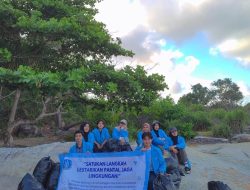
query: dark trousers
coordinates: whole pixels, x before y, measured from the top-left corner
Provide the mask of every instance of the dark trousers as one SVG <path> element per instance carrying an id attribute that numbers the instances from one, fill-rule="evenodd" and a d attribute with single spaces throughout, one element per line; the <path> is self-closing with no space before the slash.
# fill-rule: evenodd
<path id="1" fill-rule="evenodd" d="M 94 144 L 93 152 L 96 153 L 107 152 L 107 143 L 105 143 L 103 147 L 100 149 L 98 148 L 96 144 Z"/>
<path id="2" fill-rule="evenodd" d="M 179 164 L 183 165 L 186 164 L 184 163 L 188 161 L 187 153 L 186 153 L 185 149 L 177 149 L 178 151 L 178 153 L 176 154 L 172 152 L 171 151 L 172 156 L 176 159 L 178 159 Z"/>
<path id="3" fill-rule="evenodd" d="M 155 177 L 156 179 L 156 174 L 152 171 L 150 171 L 149 179 L 148 184 L 148 188 L 146 189 L 151 190 L 153 190 L 153 184 Z"/>

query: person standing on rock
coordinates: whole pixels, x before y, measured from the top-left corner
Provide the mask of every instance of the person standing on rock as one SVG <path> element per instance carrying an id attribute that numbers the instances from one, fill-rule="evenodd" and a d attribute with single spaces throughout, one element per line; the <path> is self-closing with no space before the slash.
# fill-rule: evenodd
<path id="1" fill-rule="evenodd" d="M 82 131 L 83 135 L 83 141 L 88 144 L 91 150 L 91 152 L 93 152 L 94 142 L 95 140 L 94 135 L 91 131 L 90 133 L 90 126 L 89 122 L 83 122 L 80 126 L 80 130 Z"/>
<path id="2" fill-rule="evenodd" d="M 75 145 L 74 145 L 70 148 L 69 153 L 82 153 L 91 152 L 91 150 L 89 146 L 83 141 L 83 135 L 81 131 L 79 130 L 75 132 L 74 135 L 75 141 Z"/>
<path id="3" fill-rule="evenodd" d="M 153 190 L 153 182 L 157 175 L 159 174 L 164 175 L 164 174 L 166 170 L 166 164 L 161 151 L 159 148 L 153 145 L 152 144 L 152 134 L 149 132 L 144 132 L 142 135 L 143 142 L 142 146 L 138 146 L 135 151 L 139 151 L 146 152 L 147 161 L 151 163 L 148 164 L 150 172 L 148 184 L 148 190 Z"/>
<path id="4" fill-rule="evenodd" d="M 109 139 L 110 139 L 110 135 L 108 130 L 105 126 L 105 124 L 104 120 L 99 120 L 97 123 L 97 128 L 95 128 L 92 132 L 94 135 L 95 140 L 94 143 L 94 150 L 95 154 L 97 152 L 107 152 L 107 148 L 106 144 Z"/>
<path id="5" fill-rule="evenodd" d="M 143 142 L 142 136 L 144 134 L 142 133 L 149 132 L 151 131 L 150 124 L 148 123 L 144 123 L 141 130 L 137 133 L 137 141 L 136 142 L 138 146 L 142 146 Z"/>
<path id="6" fill-rule="evenodd" d="M 179 164 L 184 165 L 186 174 L 191 172 L 191 164 L 189 160 L 188 159 L 187 154 L 185 150 L 186 145 L 185 140 L 183 137 L 178 135 L 178 132 L 176 127 L 171 127 L 169 131 L 170 131 L 169 135 L 171 139 L 172 143 L 172 144 L 169 148 L 172 155 L 177 159 L 178 159 Z"/>

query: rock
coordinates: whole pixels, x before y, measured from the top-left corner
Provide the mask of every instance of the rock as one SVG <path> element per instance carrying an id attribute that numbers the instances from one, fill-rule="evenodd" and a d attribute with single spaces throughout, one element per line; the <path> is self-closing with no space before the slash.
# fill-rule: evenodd
<path id="1" fill-rule="evenodd" d="M 227 140 L 229 139 L 221 138 L 207 137 L 201 136 L 197 136 L 189 142 L 192 144 L 211 144 L 222 143 L 226 143 L 230 142 Z"/>
<path id="2" fill-rule="evenodd" d="M 244 133 L 249 134 L 250 134 L 250 126 L 249 126 L 244 129 Z"/>
<path id="3" fill-rule="evenodd" d="M 15 136 L 22 137 L 34 137 L 41 136 L 41 132 L 39 128 L 35 125 L 21 125 L 18 129 L 14 134 Z"/>
<path id="4" fill-rule="evenodd" d="M 241 143 L 244 142 L 250 142 L 250 134 L 240 134 L 233 136 L 232 139 L 233 142 Z"/>

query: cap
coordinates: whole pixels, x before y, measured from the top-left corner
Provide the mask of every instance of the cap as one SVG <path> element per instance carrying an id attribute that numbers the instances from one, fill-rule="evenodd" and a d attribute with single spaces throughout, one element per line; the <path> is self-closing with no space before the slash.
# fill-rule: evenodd
<path id="1" fill-rule="evenodd" d="M 152 126 L 156 126 L 154 125 L 158 124 L 160 125 L 160 122 L 156 120 L 155 119 L 152 123 Z"/>
<path id="2" fill-rule="evenodd" d="M 170 132 L 175 131 L 177 131 L 177 128 L 175 127 L 171 127 L 170 130 Z"/>
<path id="3" fill-rule="evenodd" d="M 126 125 L 127 125 L 127 120 L 123 119 L 119 122 L 122 123 Z"/>

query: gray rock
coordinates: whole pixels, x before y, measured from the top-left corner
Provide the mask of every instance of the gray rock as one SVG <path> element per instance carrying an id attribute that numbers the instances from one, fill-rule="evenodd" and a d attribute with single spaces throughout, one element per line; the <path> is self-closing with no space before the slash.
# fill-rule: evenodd
<path id="1" fill-rule="evenodd" d="M 228 139 L 222 138 L 206 137 L 202 136 L 198 136 L 194 137 L 194 139 L 190 140 L 190 143 L 193 144 L 210 144 L 223 143 L 227 143 L 229 142 Z"/>
<path id="2" fill-rule="evenodd" d="M 238 142 L 239 143 L 246 142 L 250 142 L 250 134 L 239 134 L 232 137 L 232 139 L 233 142 Z"/>

